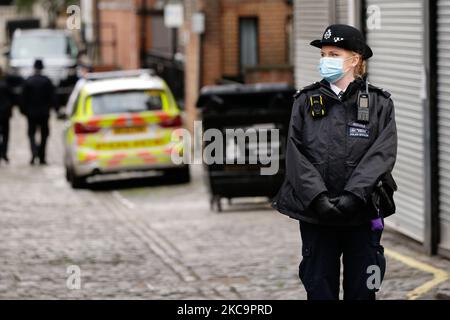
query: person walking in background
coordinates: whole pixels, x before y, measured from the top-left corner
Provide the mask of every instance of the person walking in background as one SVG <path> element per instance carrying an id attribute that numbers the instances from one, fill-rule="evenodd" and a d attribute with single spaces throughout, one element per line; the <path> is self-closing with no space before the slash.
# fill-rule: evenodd
<path id="1" fill-rule="evenodd" d="M 13 105 L 11 93 L 7 80 L 3 73 L 2 69 L 0 67 L 0 161 L 4 160 L 7 164 L 9 160 L 7 153 L 8 151 L 9 129 L 9 121 L 11 117 L 12 113 L 12 109 Z"/>
<path id="2" fill-rule="evenodd" d="M 34 74 L 27 79 L 26 80 L 23 87 L 22 97 L 23 111 L 27 118 L 28 122 L 28 133 L 32 156 L 30 164 L 34 165 L 36 160 L 39 159 L 40 164 L 46 164 L 46 144 L 49 133 L 49 124 L 50 110 L 55 104 L 55 89 L 50 79 L 42 74 L 44 67 L 42 60 L 38 59 L 34 63 Z M 36 144 L 36 133 L 39 128 L 40 134 L 40 143 Z"/>

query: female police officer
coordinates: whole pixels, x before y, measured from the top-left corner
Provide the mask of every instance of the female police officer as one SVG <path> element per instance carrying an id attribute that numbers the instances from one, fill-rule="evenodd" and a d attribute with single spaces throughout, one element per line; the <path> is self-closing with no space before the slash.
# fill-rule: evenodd
<path id="1" fill-rule="evenodd" d="M 305 287 L 309 299 L 339 299 L 340 257 L 343 256 L 343 281 L 344 299 L 374 299 L 384 274 L 385 266 L 383 248 L 380 244 L 383 211 L 374 210 L 382 216 L 378 219 L 373 214 L 373 194 L 383 177 L 390 174 L 394 166 L 397 150 L 397 136 L 393 104 L 389 93 L 367 83 L 365 72 L 366 60 L 372 56 L 372 51 L 365 41 L 360 31 L 348 25 L 330 25 L 325 31 L 321 40 L 312 41 L 311 45 L 322 49 L 319 70 L 323 80 L 306 87 L 296 94 L 290 124 L 286 155 L 286 178 L 272 205 L 280 212 L 300 221 L 303 258 L 299 268 L 299 276 Z"/>

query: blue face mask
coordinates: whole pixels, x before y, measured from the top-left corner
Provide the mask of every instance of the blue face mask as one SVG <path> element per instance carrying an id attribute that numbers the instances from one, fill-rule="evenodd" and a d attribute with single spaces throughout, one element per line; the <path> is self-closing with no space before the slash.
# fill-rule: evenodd
<path id="1" fill-rule="evenodd" d="M 318 69 L 322 77 L 330 83 L 334 83 L 344 77 L 346 73 L 343 68 L 344 62 L 352 58 L 353 57 L 347 58 L 349 59 L 335 58 L 324 57 L 320 59 L 320 63 Z"/>

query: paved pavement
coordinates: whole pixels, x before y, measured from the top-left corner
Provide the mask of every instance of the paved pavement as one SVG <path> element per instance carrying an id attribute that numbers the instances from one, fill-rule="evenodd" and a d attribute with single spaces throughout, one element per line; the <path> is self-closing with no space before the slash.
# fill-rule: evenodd
<path id="1" fill-rule="evenodd" d="M 170 184 L 160 178 L 144 179 L 119 183 L 95 183 L 90 190 L 72 190 L 65 181 L 62 163 L 62 122 L 52 119 L 48 166 L 31 167 L 28 163 L 30 157 L 26 135 L 26 122 L 17 112 L 12 121 L 10 165 L 0 165 L 0 298 L 7 299 L 13 298 L 162 299 L 305 299 L 305 292 L 297 277 L 298 264 L 300 260 L 300 240 L 297 222 L 275 212 L 264 202 L 255 200 L 225 205 L 225 212 L 219 214 L 209 211 L 208 197 L 201 166 L 192 166 L 193 183 L 180 185 Z M 431 258 L 424 255 L 407 239 L 393 232 L 386 231 L 383 244 L 389 249 L 387 275 L 378 299 L 407 299 L 416 290 L 417 298 L 435 299 L 447 297 L 450 292 L 450 280 L 430 284 L 434 277 L 431 271 L 435 270 L 441 277 L 450 271 L 450 261 L 435 257 Z M 81 271 L 81 289 L 68 289 L 69 266 L 78 266 Z"/>

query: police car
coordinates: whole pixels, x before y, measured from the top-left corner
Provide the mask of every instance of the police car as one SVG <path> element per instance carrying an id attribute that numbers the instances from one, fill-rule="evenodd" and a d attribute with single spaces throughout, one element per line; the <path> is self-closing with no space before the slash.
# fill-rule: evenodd
<path id="1" fill-rule="evenodd" d="M 66 111 L 67 119 L 64 132 L 64 140 L 65 150 L 64 159 L 67 181 L 75 188 L 85 187 L 88 177 L 104 174 L 115 174 L 123 172 L 150 170 L 162 171 L 182 182 L 189 182 L 189 166 L 182 164 L 176 164 L 171 160 L 174 152 L 180 157 L 183 153 L 183 144 L 173 138 L 183 125 L 180 111 L 170 90 L 164 80 L 153 74 L 151 70 L 129 71 L 90 73 L 78 81 L 69 99 Z"/>

